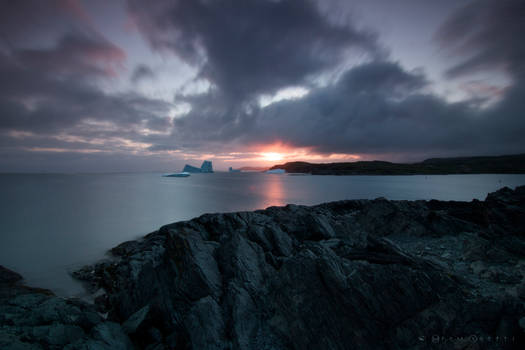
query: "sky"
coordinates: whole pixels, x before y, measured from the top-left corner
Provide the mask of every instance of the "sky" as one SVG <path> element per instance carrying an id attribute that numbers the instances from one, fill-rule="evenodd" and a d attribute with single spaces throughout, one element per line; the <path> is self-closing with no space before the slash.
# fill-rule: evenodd
<path id="1" fill-rule="evenodd" d="M 525 40 L 525 2 L 518 0 L 366 0 L 160 0 L 152 1 L 130 0 L 0 0 L 0 172 L 74 172 L 179 171 L 186 163 L 197 165 L 210 159 L 217 170 L 247 166 L 269 166 L 290 161 L 329 162 L 375 160 L 414 162 L 433 157 L 515 154 L 525 152 Z"/>

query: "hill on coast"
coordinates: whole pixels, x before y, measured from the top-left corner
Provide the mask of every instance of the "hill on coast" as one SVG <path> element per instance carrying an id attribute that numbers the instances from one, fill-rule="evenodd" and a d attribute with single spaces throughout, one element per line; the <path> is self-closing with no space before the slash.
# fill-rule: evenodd
<path id="1" fill-rule="evenodd" d="M 383 161 L 365 161 L 334 163 L 326 163 L 290 162 L 272 167 L 269 169 L 284 169 L 289 173 L 310 173 L 314 175 L 409 175 L 424 174 L 429 175 L 436 174 L 480 174 L 485 173 L 518 174 L 525 173 L 525 154 L 512 155 L 471 157 L 443 158 L 432 158 L 416 163 L 394 163 Z"/>

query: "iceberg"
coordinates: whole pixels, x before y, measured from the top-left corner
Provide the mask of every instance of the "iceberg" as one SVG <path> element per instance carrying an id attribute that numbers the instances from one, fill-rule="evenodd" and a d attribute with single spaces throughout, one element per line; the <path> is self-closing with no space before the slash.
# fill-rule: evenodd
<path id="1" fill-rule="evenodd" d="M 266 173 L 269 174 L 284 174 L 286 172 L 285 169 L 270 169 L 272 170 L 267 170 Z"/>
<path id="2" fill-rule="evenodd" d="M 164 174 L 161 176 L 166 177 L 186 177 L 190 176 L 190 173 L 188 172 L 179 172 L 181 173 L 176 173 Z"/>
<path id="3" fill-rule="evenodd" d="M 211 161 L 204 161 L 201 166 L 200 168 L 195 167 L 191 165 L 187 164 L 184 167 L 183 172 L 194 173 L 214 173 L 212 163 Z"/>
<path id="4" fill-rule="evenodd" d="M 183 172 L 194 173 L 200 173 L 202 172 L 201 169 L 190 165 L 186 164 L 183 169 Z"/>
<path id="5" fill-rule="evenodd" d="M 206 173 L 213 173 L 214 171 L 213 172 L 212 162 L 210 161 L 204 161 L 201 166 L 201 172 Z"/>

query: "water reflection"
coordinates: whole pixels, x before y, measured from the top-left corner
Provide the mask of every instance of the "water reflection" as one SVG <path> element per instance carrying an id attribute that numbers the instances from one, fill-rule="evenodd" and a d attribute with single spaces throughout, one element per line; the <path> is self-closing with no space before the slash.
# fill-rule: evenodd
<path id="1" fill-rule="evenodd" d="M 284 185 L 285 175 L 273 174 L 266 176 L 266 181 L 260 183 L 260 189 L 259 196 L 260 204 L 256 206 L 260 208 L 265 208 L 271 206 L 281 206 L 287 204 L 285 198 L 286 198 Z"/>
<path id="2" fill-rule="evenodd" d="M 79 291 L 66 271 L 100 259 L 108 249 L 126 240 L 137 238 L 167 223 L 190 219 L 205 213 L 229 212 L 260 209 L 289 203 L 311 205 L 333 200 L 384 197 L 391 199 L 430 199 L 461 200 L 484 199 L 487 193 L 504 186 L 514 187 L 525 184 L 525 175 L 468 175 L 426 176 L 293 176 L 258 173 L 229 173 L 195 174 L 187 178 L 164 178 L 157 174 L 139 174 L 59 175 L 0 175 L 0 220 L 2 227 L 0 234 L 0 264 L 22 273 L 29 284 L 52 289 L 60 295 L 69 296 Z"/>

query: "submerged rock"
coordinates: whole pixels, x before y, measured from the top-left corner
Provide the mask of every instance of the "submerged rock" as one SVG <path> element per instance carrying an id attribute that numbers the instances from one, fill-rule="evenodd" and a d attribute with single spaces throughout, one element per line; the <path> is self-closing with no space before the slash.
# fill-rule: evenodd
<path id="1" fill-rule="evenodd" d="M 525 186 L 514 190 L 504 189 L 488 196 L 486 200 L 469 202 L 356 200 L 333 202 L 311 207 L 291 205 L 250 212 L 205 215 L 189 221 L 167 225 L 137 241 L 126 242 L 110 250 L 116 259 L 87 266 L 75 273 L 99 295 L 94 306 L 75 301 L 73 311 L 70 301 L 33 292 L 23 295 L 13 294 L 1 300 L 0 345 L 9 343 L 55 348 L 77 338 L 68 348 L 205 349 L 422 349 L 430 348 L 517 349 L 523 344 L 525 260 Z M 102 319 L 95 310 L 108 315 Z M 71 322 L 65 315 L 76 315 Z"/>

